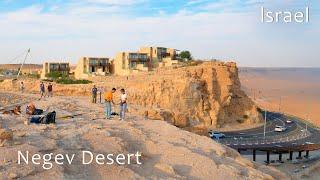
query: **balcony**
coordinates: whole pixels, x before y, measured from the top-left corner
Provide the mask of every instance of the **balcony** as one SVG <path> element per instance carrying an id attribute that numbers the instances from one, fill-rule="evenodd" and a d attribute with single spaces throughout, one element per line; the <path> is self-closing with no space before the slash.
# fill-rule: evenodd
<path id="1" fill-rule="evenodd" d="M 108 62 L 108 60 L 90 60 L 89 62 L 89 66 L 107 66 Z"/>
<path id="2" fill-rule="evenodd" d="M 128 57 L 129 61 L 141 62 L 145 62 L 149 60 L 148 55 L 146 54 L 132 53 L 131 55 L 130 53 Z"/>

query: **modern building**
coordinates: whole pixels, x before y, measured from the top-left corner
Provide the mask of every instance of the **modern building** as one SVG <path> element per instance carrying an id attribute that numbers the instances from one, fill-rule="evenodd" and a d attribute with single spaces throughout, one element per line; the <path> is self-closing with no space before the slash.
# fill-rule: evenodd
<path id="1" fill-rule="evenodd" d="M 117 53 L 115 58 L 113 62 L 114 70 L 114 74 L 121 75 L 127 75 L 138 72 L 144 71 L 148 71 L 149 69 L 150 58 L 149 58 L 147 53 L 133 52 L 121 52 Z"/>
<path id="2" fill-rule="evenodd" d="M 105 57 L 81 57 L 78 62 L 74 73 L 76 79 L 83 79 L 94 76 L 104 76 L 110 73 L 111 73 L 111 68 L 110 59 Z"/>
<path id="3" fill-rule="evenodd" d="M 177 57 L 178 53 L 177 52 L 178 50 L 172 48 L 158 47 L 141 47 L 139 50 L 140 53 L 147 53 L 149 58 L 153 61 L 151 62 L 153 63 L 149 64 L 153 66 L 150 68 L 154 68 L 166 66 L 171 66 L 178 63 Z"/>
<path id="4" fill-rule="evenodd" d="M 41 79 L 46 79 L 48 74 L 55 72 L 58 72 L 67 76 L 69 75 L 70 68 L 69 63 L 59 62 L 45 62 L 43 65 L 43 67 L 41 73 Z"/>

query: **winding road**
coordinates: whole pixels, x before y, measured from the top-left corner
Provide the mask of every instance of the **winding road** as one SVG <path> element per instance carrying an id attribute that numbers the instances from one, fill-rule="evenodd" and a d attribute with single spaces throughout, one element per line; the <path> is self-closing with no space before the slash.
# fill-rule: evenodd
<path id="1" fill-rule="evenodd" d="M 255 157 L 256 151 L 266 151 L 268 156 L 272 153 L 279 154 L 279 160 L 281 160 L 281 153 L 288 153 L 299 152 L 299 158 L 301 158 L 301 153 L 306 150 L 306 157 L 310 156 L 309 155 L 309 151 L 312 151 L 320 149 L 320 132 L 319 128 L 311 125 L 307 125 L 303 120 L 298 118 L 283 114 L 274 112 L 267 112 L 266 132 L 264 137 L 264 126 L 259 127 L 246 130 L 226 132 L 224 133 L 226 137 L 215 141 L 219 142 L 239 151 L 252 151 Z M 274 130 L 277 125 L 284 126 L 287 128 L 284 132 L 275 132 Z M 285 122 L 289 119 L 292 123 Z M 290 159 L 292 160 L 292 155 L 290 155 Z M 268 157 L 267 160 L 269 162 Z"/>

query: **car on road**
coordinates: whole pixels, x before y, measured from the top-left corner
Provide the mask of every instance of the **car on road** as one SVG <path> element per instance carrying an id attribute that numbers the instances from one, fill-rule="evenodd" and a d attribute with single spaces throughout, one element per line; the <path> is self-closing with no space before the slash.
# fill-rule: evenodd
<path id="1" fill-rule="evenodd" d="M 211 130 L 211 131 L 208 132 L 208 133 L 210 137 L 210 138 L 215 139 L 220 139 L 225 137 L 225 134 L 224 134 L 220 132 L 215 132 Z"/>
<path id="2" fill-rule="evenodd" d="M 286 123 L 289 124 L 293 123 L 293 121 L 289 119 L 288 120 L 287 118 Z"/>
<path id="3" fill-rule="evenodd" d="M 277 125 L 274 130 L 276 132 L 282 132 L 286 131 L 287 128 L 283 126 L 279 126 Z"/>

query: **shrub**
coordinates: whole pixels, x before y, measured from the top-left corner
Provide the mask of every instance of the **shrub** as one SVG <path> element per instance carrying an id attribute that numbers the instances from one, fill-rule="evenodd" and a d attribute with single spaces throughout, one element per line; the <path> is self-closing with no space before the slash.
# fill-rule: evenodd
<path id="1" fill-rule="evenodd" d="M 183 59 L 184 60 L 192 60 L 193 59 L 191 54 L 190 51 L 181 51 L 179 55 L 179 57 Z"/>
<path id="2" fill-rule="evenodd" d="M 66 74 L 64 74 L 60 72 L 51 72 L 47 74 L 46 75 L 47 78 L 56 79 L 63 78 L 61 79 L 65 79 L 69 76 Z"/>
<path id="3" fill-rule="evenodd" d="M 63 79 L 58 79 L 57 78 L 56 83 L 61 84 L 88 84 L 92 83 L 92 81 L 86 80 L 77 80 L 66 78 L 61 78 Z"/>
<path id="4" fill-rule="evenodd" d="M 40 81 L 49 82 L 55 82 L 51 79 L 44 79 Z"/>

